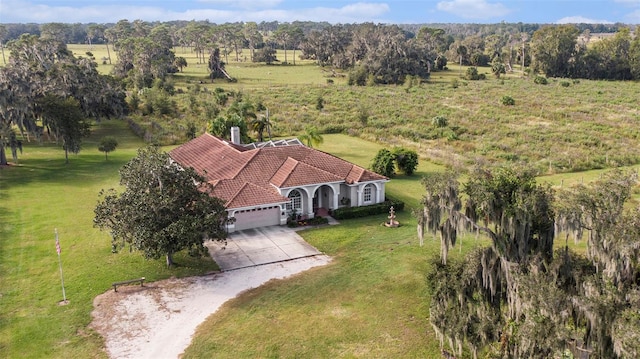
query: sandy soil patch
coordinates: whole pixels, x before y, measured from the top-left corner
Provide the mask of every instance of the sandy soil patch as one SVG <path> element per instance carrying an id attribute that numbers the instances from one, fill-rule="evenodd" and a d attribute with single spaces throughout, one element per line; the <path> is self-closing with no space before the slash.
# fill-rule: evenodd
<path id="1" fill-rule="evenodd" d="M 119 287 L 117 292 L 111 290 L 95 298 L 94 303 L 93 319 L 91 326 L 105 338 L 107 352 L 111 358 L 178 358 L 190 343 L 197 326 L 218 309 L 222 304 L 249 289 L 257 287 L 273 279 L 285 278 L 317 266 L 325 265 L 330 261 L 330 257 L 323 255 L 241 269 L 206 276 L 164 280 L 147 284 L 142 287 L 136 285 Z"/>

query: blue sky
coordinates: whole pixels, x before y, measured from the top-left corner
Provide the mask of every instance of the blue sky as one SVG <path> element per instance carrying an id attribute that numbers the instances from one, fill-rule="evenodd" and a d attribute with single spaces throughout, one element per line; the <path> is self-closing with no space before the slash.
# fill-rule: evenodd
<path id="1" fill-rule="evenodd" d="M 326 21 L 332 23 L 359 23 L 363 22 L 386 23 L 493 23 L 501 22 L 548 23 L 573 23 L 578 22 L 639 24 L 640 20 L 640 0 L 423 0 L 359 0 L 352 1 L 330 0 L 320 1 L 308 0 L 17 0 L 0 0 L 0 23 L 27 22 L 103 23 L 116 22 L 120 19 L 154 21 L 185 20 L 208 20 L 214 23 L 245 21 Z"/>

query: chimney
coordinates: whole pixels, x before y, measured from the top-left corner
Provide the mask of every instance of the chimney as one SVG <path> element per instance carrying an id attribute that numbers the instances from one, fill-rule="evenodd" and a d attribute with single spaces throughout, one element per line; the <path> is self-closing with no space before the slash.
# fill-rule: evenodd
<path id="1" fill-rule="evenodd" d="M 240 131 L 239 127 L 235 126 L 234 126 L 232 127 L 231 128 L 231 142 L 234 144 L 240 145 L 241 144 Z"/>

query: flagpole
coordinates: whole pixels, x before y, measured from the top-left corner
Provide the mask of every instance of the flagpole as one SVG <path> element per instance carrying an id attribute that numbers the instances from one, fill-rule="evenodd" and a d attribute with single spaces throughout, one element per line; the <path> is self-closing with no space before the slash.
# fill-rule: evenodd
<path id="1" fill-rule="evenodd" d="M 61 279 L 62 290 L 63 296 L 63 302 L 66 303 L 66 295 L 65 291 L 63 273 L 61 261 L 61 249 L 58 236 L 57 228 L 53 231 L 55 232 L 56 250 L 58 255 L 59 263 L 59 268 Z"/>

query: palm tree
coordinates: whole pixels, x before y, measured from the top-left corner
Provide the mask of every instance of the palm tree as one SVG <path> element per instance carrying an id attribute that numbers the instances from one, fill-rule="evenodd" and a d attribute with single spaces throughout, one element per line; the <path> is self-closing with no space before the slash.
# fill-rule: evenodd
<path id="1" fill-rule="evenodd" d="M 258 137 L 258 142 L 263 142 L 263 134 L 266 129 L 270 127 L 270 125 L 266 116 L 259 116 L 251 121 L 250 123 L 251 129 L 257 133 Z M 271 136 L 268 137 L 271 139 Z"/>
<path id="2" fill-rule="evenodd" d="M 305 127 L 305 132 L 303 135 L 299 136 L 299 140 L 300 140 L 305 143 L 308 147 L 312 147 L 317 146 L 323 143 L 323 137 L 315 126 Z"/>

